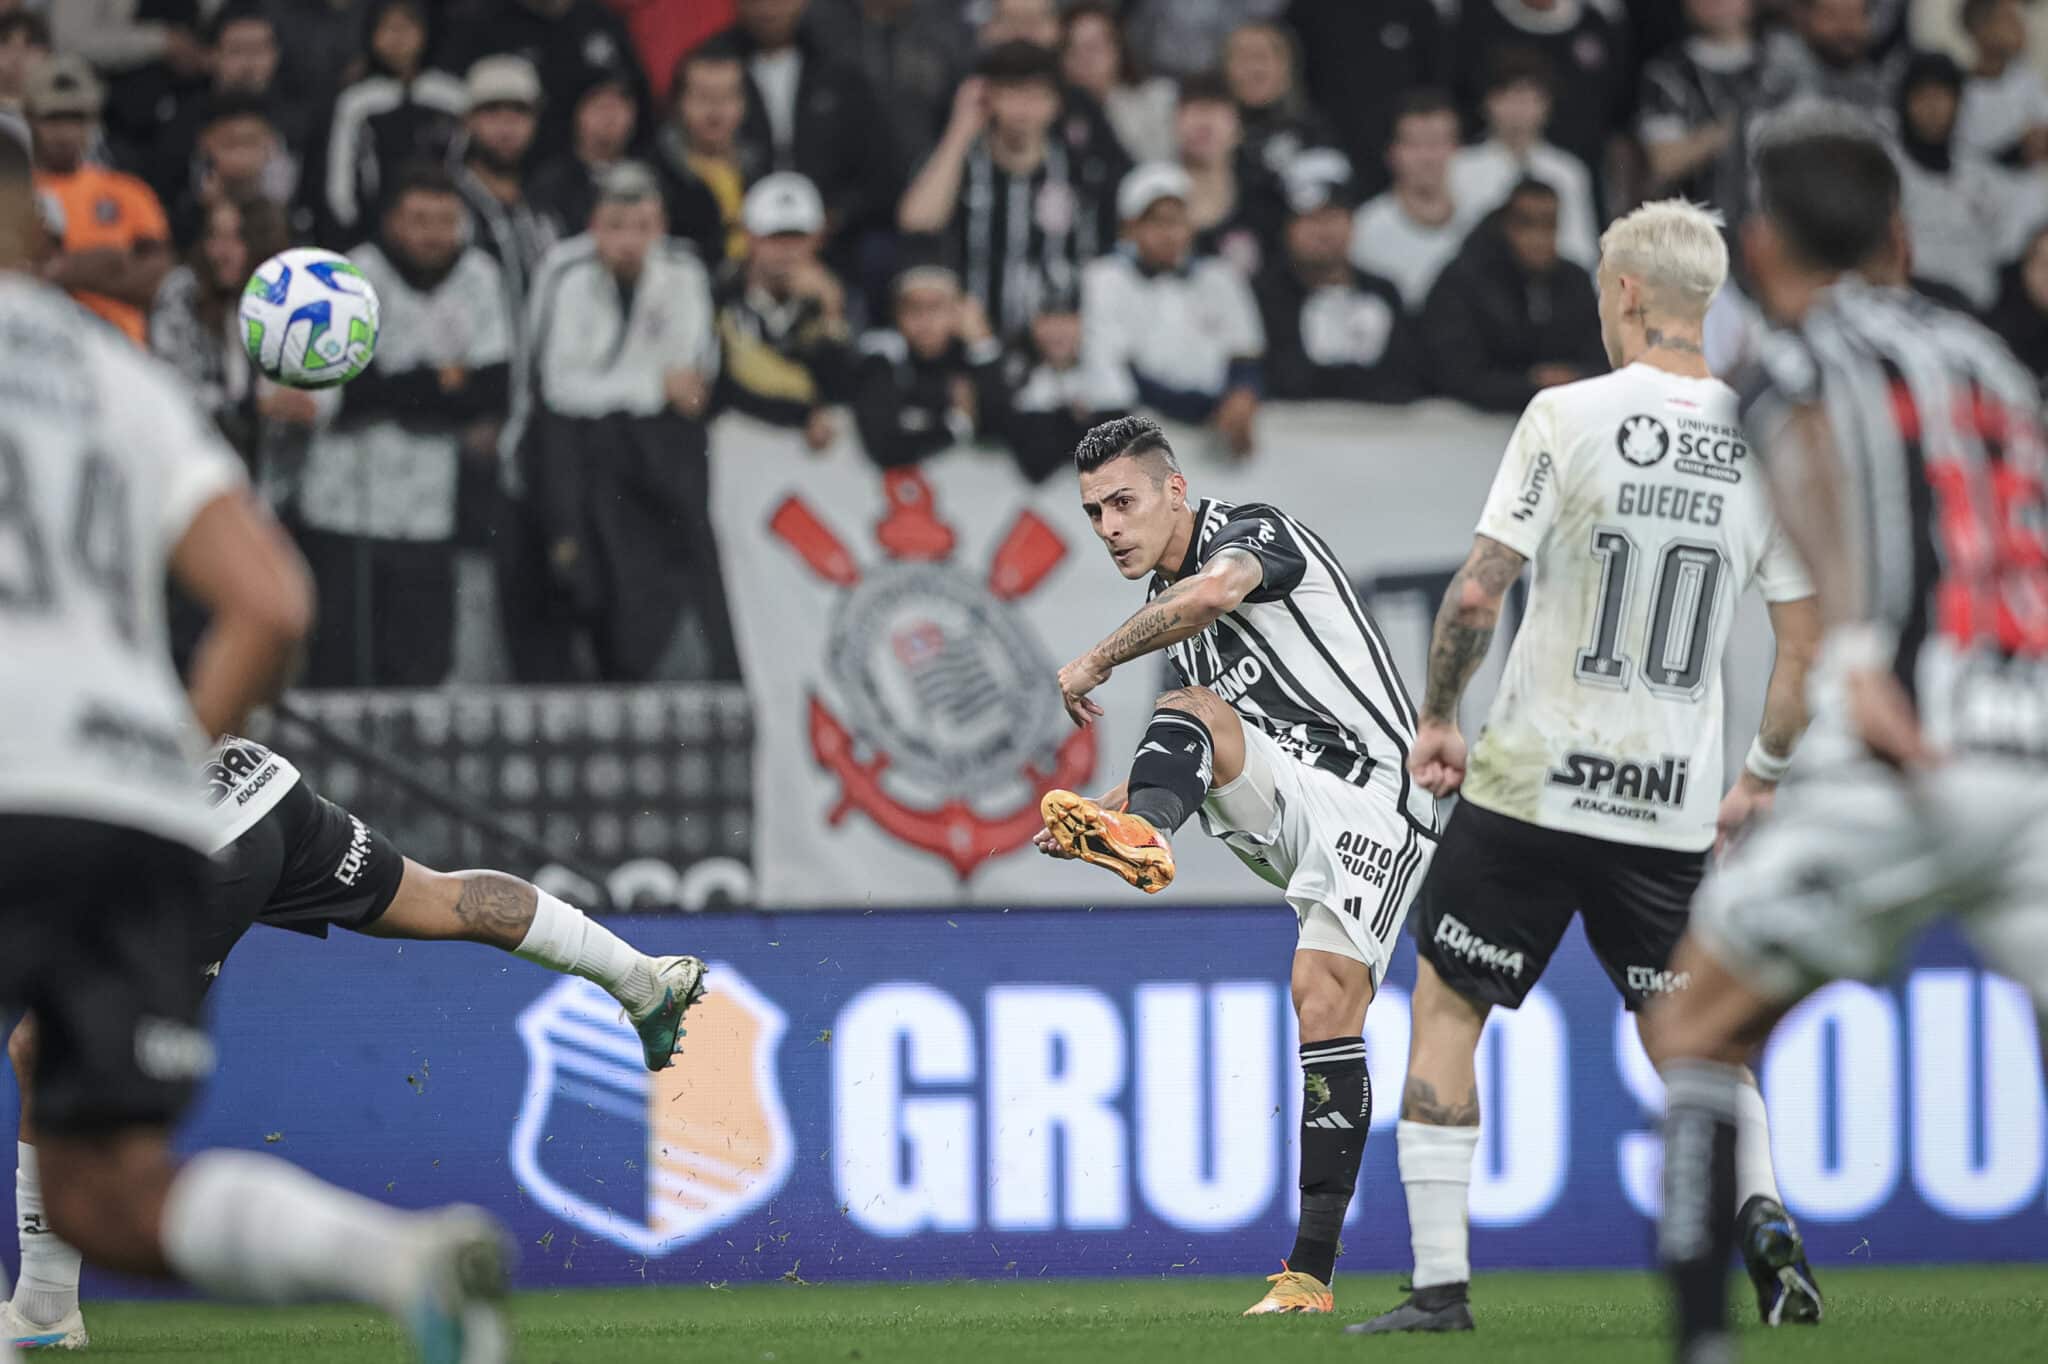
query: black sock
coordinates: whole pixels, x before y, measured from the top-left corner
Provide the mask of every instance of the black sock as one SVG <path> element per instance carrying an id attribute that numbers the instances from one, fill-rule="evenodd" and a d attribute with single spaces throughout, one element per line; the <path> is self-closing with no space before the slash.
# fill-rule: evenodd
<path id="1" fill-rule="evenodd" d="M 1128 810 L 1145 818 L 1155 827 L 1169 833 L 1179 828 L 1203 802 L 1213 770 L 1213 739 L 1203 720 L 1184 711 L 1162 709 L 1154 713 L 1130 770 Z"/>
<path id="2" fill-rule="evenodd" d="M 1737 1103 L 1743 1076 L 1739 1067 L 1701 1061 L 1675 1062 L 1665 1069 L 1667 1108 L 1664 1127 L 1663 1204 L 1658 1233 L 1659 1258 L 1671 1288 L 1676 1311 L 1680 1361 L 1733 1358 L 1727 1323 L 1727 1282 L 1736 1231 L 1728 1212 L 1734 1201 Z"/>
<path id="3" fill-rule="evenodd" d="M 1326 1284 L 1332 1281 L 1342 1225 L 1356 1186 L 1371 1116 L 1371 1090 L 1363 1038 L 1356 1036 L 1301 1044 L 1299 1052 L 1305 1087 L 1300 1140 L 1301 1211 L 1297 1239 L 1287 1262 L 1290 1269 L 1312 1275 Z"/>

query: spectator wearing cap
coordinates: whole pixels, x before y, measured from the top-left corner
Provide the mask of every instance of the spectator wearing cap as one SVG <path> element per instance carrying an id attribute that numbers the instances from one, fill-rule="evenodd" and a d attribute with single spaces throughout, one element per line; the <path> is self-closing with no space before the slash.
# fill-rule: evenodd
<path id="1" fill-rule="evenodd" d="M 426 65 L 431 35 L 424 0 L 376 0 L 364 14 L 368 72 L 341 91 L 334 104 L 322 161 L 320 185 L 325 233 L 332 240 L 351 240 L 376 216 L 388 173 L 413 161 L 446 162 L 468 108 L 468 93 L 462 79 Z"/>
<path id="2" fill-rule="evenodd" d="M 923 265 L 902 272 L 893 286 L 894 326 L 869 331 L 860 338 L 860 356 L 854 380 L 854 416 L 867 455 L 880 467 L 893 468 L 911 465 L 956 445 L 973 441 L 979 432 L 978 375 L 1001 360 L 1002 350 L 977 302 L 963 294 L 957 275 L 943 266 Z"/>
<path id="3" fill-rule="evenodd" d="M 1089 264 L 1083 274 L 1082 311 L 1084 322 L 1082 357 L 1091 409 L 1125 411 L 1143 405 L 1174 421 L 1212 426 L 1233 454 L 1249 454 L 1261 389 L 1264 337 L 1255 300 L 1242 275 L 1219 258 L 1193 255 L 1195 230 L 1188 204 L 1193 187 L 1185 170 L 1171 163 L 1147 163 L 1132 170 L 1119 188 L 1118 205 L 1125 240 L 1117 252 Z"/>
<path id="4" fill-rule="evenodd" d="M 741 215 L 748 175 L 739 135 L 746 112 L 746 78 L 743 63 L 729 51 L 700 48 L 682 57 L 670 86 L 671 116 L 657 132 L 654 142 L 654 165 L 662 180 L 672 234 L 692 242 L 710 266 L 745 253 L 745 234 Z"/>
<path id="5" fill-rule="evenodd" d="M 508 310 L 515 327 L 515 354 L 524 362 L 529 286 L 543 257 L 559 237 L 552 222 L 532 201 L 527 190 L 530 159 L 542 97 L 537 71 L 523 57 L 496 55 L 480 59 L 468 70 L 465 85 L 467 111 L 455 184 L 470 214 L 472 243 L 497 263 L 506 291 Z"/>
<path id="6" fill-rule="evenodd" d="M 2048 84 L 2039 68 L 2027 59 L 2027 30 L 2020 0 L 1962 0 L 1960 21 L 1975 55 L 1964 90 L 1956 134 L 1961 149 L 2010 167 L 2036 167 L 2048 161 Z"/>
<path id="7" fill-rule="evenodd" d="M 144 166 L 163 129 L 165 111 L 179 96 L 204 89 L 215 60 L 211 44 L 200 36 L 203 15 L 210 11 L 198 0 L 62 0 L 48 7 L 54 50 L 82 60 L 109 82 L 103 100 L 106 136 L 126 164 Z"/>
<path id="8" fill-rule="evenodd" d="M 245 201 L 259 198 L 283 206 L 294 202 L 299 166 L 291 157 L 271 117 L 268 102 L 253 93 L 217 92 L 208 98 L 193 125 L 196 131 L 191 168 L 169 214 L 173 240 L 180 249 L 189 248 L 202 228 L 209 206 L 222 198 Z"/>
<path id="9" fill-rule="evenodd" d="M 1175 154 L 1174 119 L 1178 96 L 1174 81 L 1161 77 L 1147 77 L 1138 71 L 1124 39 L 1117 8 L 1107 0 L 1082 0 L 1063 9 L 1062 22 L 1061 70 L 1066 85 L 1087 95 L 1100 106 L 1125 154 L 1132 161 L 1171 160 Z"/>
<path id="10" fill-rule="evenodd" d="M 1299 41 L 1302 57 L 1302 77 L 1311 105 L 1333 122 L 1337 143 L 1350 157 L 1361 196 L 1368 199 L 1388 186 L 1390 176 L 1383 157 L 1393 138 L 1395 116 L 1410 91 L 1450 86 L 1452 71 L 1446 23 L 1435 0 L 1292 0 L 1284 17 Z"/>
<path id="11" fill-rule="evenodd" d="M 1505 204 L 1478 227 L 1432 289 L 1420 320 L 1421 357 L 1440 391 L 1483 411 L 1510 413 L 1522 409 L 1538 390 L 1607 371 L 1608 365 L 1601 338 L 1596 293 L 1588 272 L 1560 255 L 1558 248 L 1559 205 L 1555 190 L 1545 182 L 1527 178 L 1514 187 Z"/>
<path id="12" fill-rule="evenodd" d="M 41 16 L 30 12 L 18 12 L 0 17 L 0 135 L 14 136 L 24 147 L 32 145 L 25 112 L 28 83 L 33 72 L 51 53 L 48 27 Z"/>
<path id="13" fill-rule="evenodd" d="M 169 224 L 157 196 L 142 179 L 86 161 L 86 151 L 96 133 L 103 98 L 99 83 L 83 59 L 67 54 L 50 57 L 31 75 L 26 102 L 32 136 L 36 186 L 57 243 L 57 254 L 44 265 L 44 277 L 141 345 L 146 340 L 145 314 L 171 264 Z"/>
<path id="14" fill-rule="evenodd" d="M 1051 134 L 1061 106 L 1056 59 L 1050 51 L 1027 42 L 1012 42 L 984 52 L 975 76 L 960 85 L 946 132 L 904 196 L 897 219 L 904 232 L 937 236 L 961 274 L 967 293 L 981 304 L 995 329 L 1008 334 L 1024 326 L 1048 292 L 1072 288 L 1084 264 L 1114 244 L 1114 223 L 1108 197 L 1077 174 L 1066 143 Z"/>
<path id="15" fill-rule="evenodd" d="M 1363 271 L 1395 282 L 1410 315 L 1419 313 L 1438 276 L 1459 251 L 1477 214 L 1454 196 L 1448 170 L 1458 148 L 1456 111 L 1446 94 L 1423 89 L 1407 96 L 1395 119 L 1385 158 L 1394 178 L 1390 188 L 1365 204 L 1355 218 L 1350 260 Z"/>
<path id="16" fill-rule="evenodd" d="M 751 161 L 767 169 L 798 172 L 814 185 L 826 208 L 826 230 L 841 266 L 852 264 L 860 249 L 875 249 L 869 239 L 889 231 L 903 183 L 903 170 L 889 115 L 878 92 L 861 69 L 824 47 L 804 23 L 808 0 L 738 0 L 738 24 L 709 41 L 739 57 L 747 69 L 747 101 L 740 139 Z"/>
<path id="17" fill-rule="evenodd" d="M 1277 181 L 1298 155 L 1309 148 L 1333 146 L 1333 133 L 1328 124 L 1307 104 L 1298 82 L 1299 54 L 1293 33 L 1283 24 L 1275 21 L 1253 21 L 1231 31 L 1223 50 L 1222 75 L 1236 104 L 1243 133 L 1241 155 L 1247 163 Z"/>
<path id="18" fill-rule="evenodd" d="M 1916 280 L 1932 282 L 1958 292 L 1976 312 L 1990 308 L 1998 295 L 2000 267 L 2019 253 L 2029 229 L 2041 222 L 2043 206 L 2036 185 L 2023 187 L 1989 161 L 1956 146 L 1955 134 L 1964 81 L 1960 67 L 1944 53 L 1918 53 L 1911 59 L 1902 79 L 1899 104 L 1899 141 L 1895 156 L 1901 176 L 1900 207 L 1911 246 L 1911 267 Z"/>
<path id="19" fill-rule="evenodd" d="M 1515 47 L 1539 51 L 1553 75 L 1554 100 L 1549 129 L 1550 140 L 1596 172 L 1605 166 L 1611 145 L 1617 143 L 1634 100 L 1638 68 L 1630 53 L 1625 24 L 1600 0 L 1471 0 L 1460 7 L 1455 36 L 1456 96 L 1470 126 L 1480 126 L 1495 52 Z"/>
<path id="20" fill-rule="evenodd" d="M 920 165 L 936 143 L 957 72 L 968 63 L 972 36 L 962 20 L 959 0 L 814 0 L 808 16 L 821 47 L 858 66 L 874 90 L 888 92 L 885 103 L 904 165 Z"/>
<path id="21" fill-rule="evenodd" d="M 1049 296 L 1024 332 L 1011 340 L 998 363 L 978 370 L 978 405 L 983 432 L 1006 445 L 1021 472 L 1034 483 L 1071 466 L 1070 453 L 1088 429 L 1118 414 L 1093 407 L 1087 373 L 1080 364 L 1083 327 L 1076 293 Z"/>
<path id="22" fill-rule="evenodd" d="M 601 75 L 576 97 L 570 151 L 539 164 L 529 191 L 534 202 L 553 222 L 561 235 L 570 235 L 588 222 L 597 197 L 597 181 L 604 172 L 629 156 L 638 140 L 637 113 L 629 82 L 622 73 Z"/>
<path id="23" fill-rule="evenodd" d="M 1531 47 L 1508 48 L 1495 53 L 1483 103 L 1485 138 L 1456 152 L 1448 169 L 1452 199 L 1475 212 L 1487 212 L 1500 205 L 1512 187 L 1527 177 L 1541 180 L 1557 191 L 1560 207 L 1559 246 L 1565 257 L 1591 271 L 1598 265 L 1598 232 L 1592 175 L 1584 163 L 1544 138 L 1553 107 L 1550 67 L 1541 52 Z"/>
<path id="24" fill-rule="evenodd" d="M 434 686 L 446 680 L 455 661 L 456 548 L 462 463 L 496 464 L 498 436 L 509 410 L 512 328 L 496 263 L 465 242 L 465 209 L 446 168 L 429 163 L 402 167 L 389 187 L 377 239 L 348 253 L 380 298 L 383 328 L 373 363 L 349 385 L 326 394 L 326 422 L 314 437 L 293 509 L 319 594 L 319 625 L 310 649 L 304 683 L 310 686 Z"/>
<path id="25" fill-rule="evenodd" d="M 1646 152 L 1652 196 L 1678 194 L 1699 203 L 1723 202 L 1718 180 L 1725 154 L 1743 113 L 1759 97 L 1759 51 L 1753 35 L 1753 0 L 1685 0 L 1684 11 L 1689 33 L 1681 43 L 1645 64 L 1639 102 L 1638 136 Z"/>
<path id="26" fill-rule="evenodd" d="M 714 404 L 776 426 L 800 430 L 812 451 L 828 448 L 837 433 L 827 408 L 848 395 L 852 362 L 843 288 L 820 259 L 827 214 L 816 188 L 795 172 L 777 172 L 763 178 L 749 190 L 742 213 L 749 240 L 743 260 L 729 262 L 720 276 L 716 293 L 718 334 L 723 357 Z"/>
<path id="27" fill-rule="evenodd" d="M 482 57 L 497 54 L 519 55 L 533 66 L 548 97 L 541 109 L 535 147 L 543 163 L 571 151 L 578 96 L 602 80 L 619 80 L 633 103 L 635 126 L 649 127 L 652 103 L 628 28 L 619 15 L 598 0 L 450 0 L 446 40 L 439 44 L 435 64 L 451 71 L 467 72 Z"/>
<path id="28" fill-rule="evenodd" d="M 574 676 L 574 638 L 585 638 L 601 681 L 644 681 L 694 670 L 722 679 L 738 677 L 710 516 L 705 424 L 719 352 L 709 278 L 695 251 L 668 236 L 659 183 L 649 166 L 627 160 L 602 173 L 588 231 L 557 245 L 540 269 L 529 327 L 533 351 L 526 425 L 516 444 L 527 493 L 523 514 L 540 535 L 545 578 L 535 578 L 531 561 L 513 564 L 504 581 L 507 625 L 516 670 L 529 681 Z"/>
<path id="29" fill-rule="evenodd" d="M 1266 395 L 1278 399 L 1403 403 L 1418 395 L 1412 338 L 1399 291 L 1391 282 L 1357 269 L 1348 259 L 1355 207 L 1349 162 L 1335 149 L 1313 149 L 1298 156 L 1284 177 L 1289 212 L 1284 232 L 1284 251 L 1254 282 L 1266 340 L 1264 368 Z"/>

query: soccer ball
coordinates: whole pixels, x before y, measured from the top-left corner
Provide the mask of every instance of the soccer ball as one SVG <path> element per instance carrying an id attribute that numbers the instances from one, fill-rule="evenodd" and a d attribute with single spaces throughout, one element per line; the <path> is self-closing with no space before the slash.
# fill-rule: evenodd
<path id="1" fill-rule="evenodd" d="M 282 251 L 259 266 L 246 285 L 238 307 L 245 349 L 254 366 L 272 381 L 295 388 L 316 389 L 338 386 L 358 376 L 371 362 L 379 336 L 380 305 L 375 290 L 354 264 L 338 254 L 312 247 Z"/>

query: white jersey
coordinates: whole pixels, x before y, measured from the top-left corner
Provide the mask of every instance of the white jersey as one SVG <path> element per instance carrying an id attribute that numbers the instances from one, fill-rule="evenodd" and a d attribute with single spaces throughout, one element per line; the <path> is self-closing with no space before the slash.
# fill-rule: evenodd
<path id="1" fill-rule="evenodd" d="M 1511 439 L 1476 531 L 1533 561 L 1534 584 L 1485 728 L 1473 747 L 1462 795 L 1489 810 L 1533 824 L 1630 844 L 1694 851 L 1711 847 L 1722 784 L 1723 710 L 1720 664 L 1738 596 L 1753 579 L 1770 603 L 1811 596 L 1813 588 L 1772 515 L 1762 472 L 1740 430 L 1736 394 L 1719 380 L 1686 378 L 1637 363 L 1601 377 L 1543 391 L 1530 402 Z"/>
<path id="2" fill-rule="evenodd" d="M 243 484 L 243 470 L 173 373 L 55 291 L 18 275 L 0 275 L 0 812 L 76 817 L 123 826 L 209 850 L 213 825 L 191 775 L 206 749 L 172 664 L 165 618 L 166 561 L 202 506 Z"/>
<path id="3" fill-rule="evenodd" d="M 202 773 L 206 801 L 215 818 L 209 851 L 216 852 L 232 844 L 269 813 L 300 780 L 300 773 L 288 760 L 252 740 L 230 735 L 222 738 L 207 759 Z"/>

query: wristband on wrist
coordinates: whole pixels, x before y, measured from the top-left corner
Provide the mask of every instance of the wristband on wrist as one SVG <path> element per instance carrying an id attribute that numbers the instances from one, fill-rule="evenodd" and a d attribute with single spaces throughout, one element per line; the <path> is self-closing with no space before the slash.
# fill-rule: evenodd
<path id="1" fill-rule="evenodd" d="M 1760 781 L 1775 784 L 1783 780 L 1790 768 L 1792 760 L 1790 756 L 1781 757 L 1768 752 L 1759 736 L 1752 741 L 1744 761 L 1744 770 Z"/>

